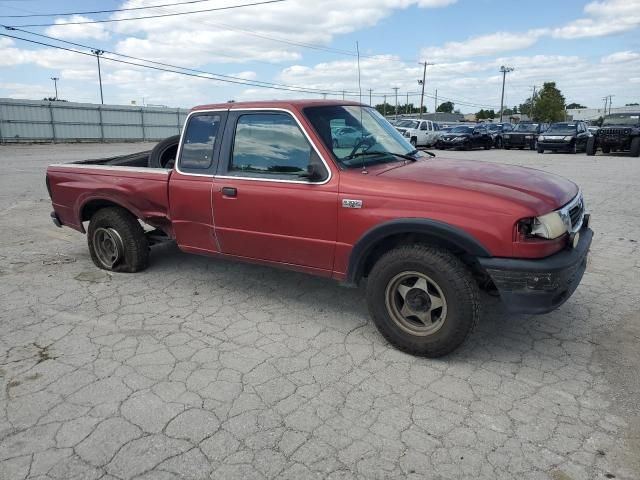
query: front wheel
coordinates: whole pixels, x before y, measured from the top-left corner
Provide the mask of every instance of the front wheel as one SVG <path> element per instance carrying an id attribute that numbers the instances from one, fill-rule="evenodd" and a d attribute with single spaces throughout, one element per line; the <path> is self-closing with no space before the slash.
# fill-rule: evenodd
<path id="1" fill-rule="evenodd" d="M 397 248 L 386 253 L 375 264 L 369 276 L 367 291 L 367 300 L 370 313 L 381 334 L 391 343 L 401 350 L 412 354 L 434 357 L 446 355 L 461 345 L 478 320 L 479 316 L 478 288 L 468 270 L 458 258 L 446 250 L 422 245 L 410 245 Z"/>
<path id="2" fill-rule="evenodd" d="M 417 139 L 415 138 L 411 138 L 410 143 L 414 148 L 417 147 Z"/>
<path id="3" fill-rule="evenodd" d="M 611 147 L 609 146 L 602 146 L 602 152 L 605 154 L 609 154 L 611 151 Z"/>
<path id="4" fill-rule="evenodd" d="M 537 151 L 538 154 L 543 154 L 545 150 L 542 147 L 538 146 Z"/>
<path id="5" fill-rule="evenodd" d="M 90 221 L 87 233 L 88 245 L 92 260 L 97 267 L 105 270 L 131 273 L 143 270 L 148 266 L 149 252 L 148 241 L 140 224 L 131 213 L 121 207 L 110 207 L 101 209 L 94 214 Z"/>
<path id="6" fill-rule="evenodd" d="M 630 155 L 633 157 L 639 157 L 640 155 L 640 137 L 636 137 L 632 139 L 630 147 Z"/>
<path id="7" fill-rule="evenodd" d="M 594 156 L 596 153 L 596 142 L 594 137 L 590 137 L 587 141 L 586 150 L 586 154 L 589 156 Z"/>

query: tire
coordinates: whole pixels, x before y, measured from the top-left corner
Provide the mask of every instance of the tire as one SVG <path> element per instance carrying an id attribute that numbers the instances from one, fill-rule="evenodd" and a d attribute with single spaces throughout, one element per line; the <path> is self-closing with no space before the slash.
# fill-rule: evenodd
<path id="1" fill-rule="evenodd" d="M 595 137 L 589 137 L 587 141 L 586 147 L 585 151 L 588 156 L 594 156 L 596 153 L 596 144 Z"/>
<path id="2" fill-rule="evenodd" d="M 609 154 L 611 151 L 611 147 L 609 146 L 602 146 L 602 152 L 606 154 Z"/>
<path id="3" fill-rule="evenodd" d="M 98 210 L 91 218 L 87 232 L 88 246 L 93 263 L 99 268 L 110 271 L 134 273 L 145 269 L 148 265 L 149 259 L 149 246 L 143 230 L 136 218 L 128 211 L 119 207 L 109 207 Z M 106 259 L 111 251 L 110 261 Z"/>
<path id="4" fill-rule="evenodd" d="M 472 144 L 469 142 L 465 142 L 462 148 L 463 150 L 468 151 L 472 150 Z"/>
<path id="5" fill-rule="evenodd" d="M 521 146 L 517 148 L 520 150 L 524 150 L 524 146 Z"/>
<path id="6" fill-rule="evenodd" d="M 432 357 L 439 357 L 450 353 L 462 344 L 477 322 L 480 315 L 480 307 L 477 286 L 470 273 L 462 262 L 447 250 L 416 244 L 396 248 L 384 254 L 374 265 L 369 275 L 366 295 L 369 310 L 374 322 L 381 333 L 389 342 L 401 350 L 411 354 Z M 412 300 L 421 311 L 421 315 L 428 315 L 427 323 L 423 324 L 414 317 L 410 320 L 399 312 L 399 303 L 403 303 L 401 290 L 403 286 L 405 298 L 412 294 Z M 430 292 L 424 295 L 425 290 L 415 286 L 423 276 Z M 441 307 L 429 307 L 439 298 L 443 299 Z M 416 279 L 412 289 L 411 285 L 413 275 Z"/>
<path id="7" fill-rule="evenodd" d="M 640 155 L 640 137 L 636 137 L 632 139 L 630 147 L 630 155 L 633 157 L 639 157 Z"/>
<path id="8" fill-rule="evenodd" d="M 489 140 L 485 143 L 484 148 L 486 150 L 490 150 L 492 147 L 493 142 L 490 140 Z"/>
<path id="9" fill-rule="evenodd" d="M 417 147 L 417 140 L 414 136 L 412 139 L 411 137 L 410 143 L 414 148 Z"/>
<path id="10" fill-rule="evenodd" d="M 180 139 L 180 135 L 174 135 L 163 140 L 154 146 L 149 156 L 148 165 L 151 168 L 172 168 L 177 157 L 177 150 Z"/>
<path id="11" fill-rule="evenodd" d="M 537 141 L 535 141 L 531 143 L 529 147 L 530 150 L 537 150 Z"/>
<path id="12" fill-rule="evenodd" d="M 504 149 L 507 150 L 511 150 L 511 147 L 509 146 L 504 146 Z"/>
<path id="13" fill-rule="evenodd" d="M 573 154 L 577 154 L 577 144 L 575 141 L 572 146 L 569 149 L 569 153 Z"/>
<path id="14" fill-rule="evenodd" d="M 501 137 L 496 138 L 495 147 L 497 149 L 499 149 L 503 148 L 503 142 Z"/>
<path id="15" fill-rule="evenodd" d="M 538 146 L 537 151 L 538 154 L 543 154 L 545 150 L 542 147 Z"/>

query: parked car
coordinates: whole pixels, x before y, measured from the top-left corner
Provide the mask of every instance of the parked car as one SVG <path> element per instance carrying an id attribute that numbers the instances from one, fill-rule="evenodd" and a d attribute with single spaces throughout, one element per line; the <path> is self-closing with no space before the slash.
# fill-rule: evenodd
<path id="1" fill-rule="evenodd" d="M 638 113 L 618 113 L 605 116 L 602 126 L 595 135 L 589 139 L 586 150 L 588 155 L 594 155 L 599 147 L 603 153 L 608 153 L 612 150 L 617 151 L 628 151 L 631 157 L 640 157 L 640 112 Z"/>
<path id="2" fill-rule="evenodd" d="M 438 125 L 430 120 L 402 119 L 395 124 L 395 128 L 405 137 L 406 137 L 413 146 L 434 146 L 438 138 Z"/>
<path id="3" fill-rule="evenodd" d="M 186 119 L 173 169 L 148 167 L 150 151 L 128 156 L 50 165 L 45 179 L 53 207 L 53 223 L 86 233 L 91 258 L 96 266 L 109 271 L 136 272 L 148 267 L 150 246 L 171 240 L 187 252 L 276 266 L 334 279 L 352 287 L 365 278 L 368 309 L 380 332 L 394 345 L 415 355 L 442 356 L 461 345 L 480 317 L 479 288 L 498 293 L 508 310 L 541 314 L 557 308 L 571 296 L 583 276 L 592 236 L 580 189 L 575 183 L 549 173 L 509 165 L 435 158 L 417 150 L 374 109 L 353 102 L 294 100 L 263 102 L 239 102 L 195 107 Z M 376 143 L 364 143 L 347 152 L 333 147 L 330 124 L 337 119 L 370 134 Z"/>
<path id="4" fill-rule="evenodd" d="M 349 126 L 337 129 L 333 133 L 333 145 L 335 148 L 348 147 L 353 147 L 365 137 L 369 136 L 368 132 L 364 132 L 360 129 Z"/>
<path id="5" fill-rule="evenodd" d="M 537 150 L 537 139 L 540 133 L 544 132 L 548 128 L 548 124 L 544 123 L 522 122 L 515 126 L 513 131 L 503 134 L 503 148 L 507 149 L 516 148 L 523 149 L 526 147 L 532 150 Z"/>
<path id="6" fill-rule="evenodd" d="M 486 127 L 482 125 L 472 126 L 463 126 L 455 127 L 445 134 L 441 135 L 435 146 L 440 149 L 457 148 L 468 150 L 479 147 L 486 149 L 490 149 L 493 144 L 493 140 Z"/>
<path id="7" fill-rule="evenodd" d="M 503 147 L 503 137 L 504 133 L 510 132 L 514 129 L 511 123 L 486 123 L 482 125 L 486 126 L 492 138 L 494 147 L 499 149 Z"/>
<path id="8" fill-rule="evenodd" d="M 552 123 L 544 133 L 538 136 L 537 145 L 537 152 L 543 154 L 545 150 L 560 151 L 566 151 L 572 153 L 579 151 L 585 151 L 587 146 L 587 141 L 591 136 L 584 122 L 580 121 L 574 122 L 564 122 Z"/>

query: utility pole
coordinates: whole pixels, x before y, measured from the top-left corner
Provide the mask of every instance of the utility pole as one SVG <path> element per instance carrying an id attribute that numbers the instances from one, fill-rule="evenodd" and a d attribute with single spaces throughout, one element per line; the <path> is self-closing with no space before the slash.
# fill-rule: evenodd
<path id="1" fill-rule="evenodd" d="M 398 113 L 398 93 L 399 87 L 393 87 L 393 88 L 395 92 L 395 119 L 397 119 Z"/>
<path id="2" fill-rule="evenodd" d="M 342 90 L 342 99 L 345 100 L 345 90 Z"/>
<path id="3" fill-rule="evenodd" d="M 59 77 L 51 77 L 51 81 L 52 79 L 54 81 L 55 95 L 55 99 L 57 102 L 58 98 L 58 95 L 57 82 L 59 79 Z"/>
<path id="4" fill-rule="evenodd" d="M 426 79 L 426 69 L 427 65 L 434 65 L 426 61 L 424 62 L 419 62 L 420 65 L 423 65 L 423 76 L 422 80 L 418 80 L 418 83 L 422 86 L 421 91 L 420 112 L 420 118 L 424 117 L 423 116 L 424 94 Z"/>
<path id="5" fill-rule="evenodd" d="M 612 97 L 615 95 L 608 95 L 609 102 L 608 105 L 609 110 L 608 112 L 609 116 L 611 113 L 612 101 Z M 606 107 L 605 109 L 605 115 L 606 113 Z"/>
<path id="6" fill-rule="evenodd" d="M 386 116 L 386 109 L 387 99 L 387 95 L 384 95 L 383 106 L 383 116 L 387 117 Z"/>
<path id="7" fill-rule="evenodd" d="M 438 112 L 437 111 L 437 104 L 438 92 L 436 88 L 435 92 L 434 105 L 434 113 Z"/>
<path id="8" fill-rule="evenodd" d="M 103 93 L 101 76 L 100 57 L 104 52 L 103 50 L 97 49 L 91 49 L 92 53 L 96 55 L 98 66 L 99 81 L 100 89 L 101 104 L 104 104 L 103 97 Z"/>
<path id="9" fill-rule="evenodd" d="M 506 77 L 506 73 L 510 72 L 515 70 L 511 67 L 500 66 L 500 71 L 503 75 L 502 90 L 501 100 L 500 115 L 500 122 L 504 121 L 503 120 L 503 116 L 504 96 L 505 83 Z"/>
<path id="10" fill-rule="evenodd" d="M 533 91 L 532 93 L 529 111 L 529 116 L 531 121 L 533 118 L 533 113 L 537 86 L 535 85 L 532 86 Z"/>
<path id="11" fill-rule="evenodd" d="M 412 113 L 410 112 L 409 111 L 409 92 L 407 92 L 406 95 L 406 104 L 405 113 Z"/>
<path id="12" fill-rule="evenodd" d="M 370 87 L 369 92 L 369 104 L 371 107 L 372 103 L 372 90 Z"/>
<path id="13" fill-rule="evenodd" d="M 327 97 L 327 93 L 322 93 L 323 97 L 323 99 L 326 99 Z"/>

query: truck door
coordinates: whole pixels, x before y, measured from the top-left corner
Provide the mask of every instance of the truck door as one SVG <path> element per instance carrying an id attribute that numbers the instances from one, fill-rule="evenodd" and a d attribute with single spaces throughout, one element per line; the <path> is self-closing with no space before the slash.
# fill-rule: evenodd
<path id="1" fill-rule="evenodd" d="M 183 250 L 195 252 L 218 252 L 219 248 L 215 237 L 214 222 L 214 213 L 212 207 L 212 198 L 213 180 L 220 148 L 220 139 L 227 115 L 227 111 L 204 111 L 191 113 L 185 124 L 175 168 L 169 180 L 169 200 L 171 220 L 178 245 Z"/>
<path id="2" fill-rule="evenodd" d="M 301 124 L 290 112 L 281 110 L 230 111 L 226 125 L 218 172 L 215 179 L 213 197 L 216 235 L 223 253 L 247 258 L 284 263 L 311 268 L 331 274 L 333 264 L 337 227 L 337 197 L 338 177 L 334 176 Z"/>

